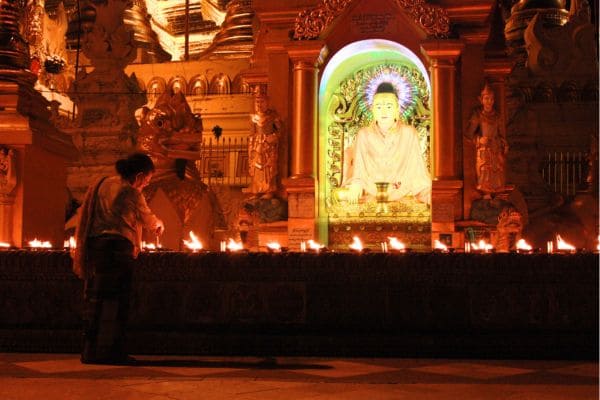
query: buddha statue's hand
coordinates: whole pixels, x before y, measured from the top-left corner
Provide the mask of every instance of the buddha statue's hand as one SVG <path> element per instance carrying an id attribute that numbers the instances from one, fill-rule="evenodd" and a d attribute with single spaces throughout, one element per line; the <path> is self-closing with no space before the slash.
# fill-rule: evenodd
<path id="1" fill-rule="evenodd" d="M 362 194 L 362 188 L 360 185 L 356 184 L 352 184 L 348 186 L 347 199 L 349 204 L 357 204 L 359 199 Z"/>

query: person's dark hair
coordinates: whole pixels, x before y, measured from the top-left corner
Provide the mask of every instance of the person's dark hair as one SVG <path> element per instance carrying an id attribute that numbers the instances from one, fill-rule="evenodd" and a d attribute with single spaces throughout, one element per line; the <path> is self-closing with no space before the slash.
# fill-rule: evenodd
<path id="1" fill-rule="evenodd" d="M 379 84 L 376 90 L 375 94 L 384 93 L 393 93 L 396 97 L 397 95 L 396 90 L 392 84 L 388 82 L 381 82 L 383 83 Z"/>
<path id="2" fill-rule="evenodd" d="M 118 173 L 122 178 L 132 183 L 135 181 L 136 176 L 140 173 L 147 174 L 151 172 L 154 172 L 155 168 L 153 161 L 149 156 L 143 153 L 133 153 L 124 159 L 120 159 L 116 162 L 115 166 Z"/>

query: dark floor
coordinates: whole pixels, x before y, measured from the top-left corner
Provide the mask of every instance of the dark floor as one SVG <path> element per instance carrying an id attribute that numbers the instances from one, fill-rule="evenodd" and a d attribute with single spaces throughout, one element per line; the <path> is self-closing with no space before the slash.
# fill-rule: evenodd
<path id="1" fill-rule="evenodd" d="M 278 358 L 268 359 L 246 357 L 140 356 L 136 356 L 140 365 L 129 366 L 82 365 L 77 354 L 42 354 L 0 353 L 0 399 L 5 400 L 138 399 L 151 400 L 218 399 L 313 399 L 376 400 L 380 399 L 441 400 L 454 399 L 517 400 L 559 399 L 563 400 L 598 399 L 598 363 L 587 361 L 470 360 L 357 358 Z"/>

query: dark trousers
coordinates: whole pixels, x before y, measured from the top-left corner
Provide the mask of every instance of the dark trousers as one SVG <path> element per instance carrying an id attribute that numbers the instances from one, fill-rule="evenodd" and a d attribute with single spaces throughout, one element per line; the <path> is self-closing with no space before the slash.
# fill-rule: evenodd
<path id="1" fill-rule="evenodd" d="M 83 318 L 84 320 L 82 361 L 92 362 L 97 361 L 118 361 L 126 356 L 125 335 L 128 316 L 129 301 L 131 290 L 132 271 L 134 262 L 133 255 L 133 246 L 130 241 L 118 235 L 104 235 L 88 239 L 87 263 L 93 273 L 91 278 L 85 281 Z"/>

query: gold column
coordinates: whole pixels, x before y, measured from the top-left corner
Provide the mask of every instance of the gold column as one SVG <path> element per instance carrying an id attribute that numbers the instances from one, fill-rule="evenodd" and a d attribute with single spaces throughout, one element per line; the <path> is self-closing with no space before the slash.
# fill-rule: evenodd
<path id="1" fill-rule="evenodd" d="M 452 40 L 433 40 L 422 43 L 421 50 L 429 62 L 432 91 L 432 134 L 431 138 L 432 164 L 432 242 L 436 239 L 446 241 L 449 246 L 456 247 L 460 245 L 460 240 L 455 231 L 454 220 L 462 218 L 462 211 L 460 194 L 463 184 L 459 171 L 459 160 L 457 156 L 459 152 L 456 130 L 458 113 L 456 64 L 464 47 L 463 42 Z"/>
<path id="2" fill-rule="evenodd" d="M 314 178 L 316 157 L 315 140 L 317 129 L 318 69 L 321 59 L 323 44 L 318 42 L 298 42 L 288 48 L 288 54 L 293 64 L 292 85 L 291 139 L 290 156 L 290 179 Z"/>
<path id="3" fill-rule="evenodd" d="M 434 180 L 458 179 L 458 167 L 456 155 L 456 118 L 457 114 L 456 85 L 456 63 L 464 47 L 462 42 L 445 40 L 447 41 L 432 41 L 423 43 L 421 47 L 424 54 L 428 58 L 430 65 L 430 75 L 432 87 L 432 108 L 433 112 L 432 151 L 433 176 Z"/>
<path id="4" fill-rule="evenodd" d="M 289 248 L 299 250 L 300 242 L 315 238 L 316 206 L 316 157 L 317 151 L 316 142 L 318 115 L 318 68 L 325 53 L 323 43 L 319 41 L 299 41 L 291 44 L 286 48 L 293 66 L 292 75 L 292 99 L 290 121 L 291 132 L 289 158 L 290 174 L 289 178 L 282 181 L 288 193 L 288 226 Z"/>

